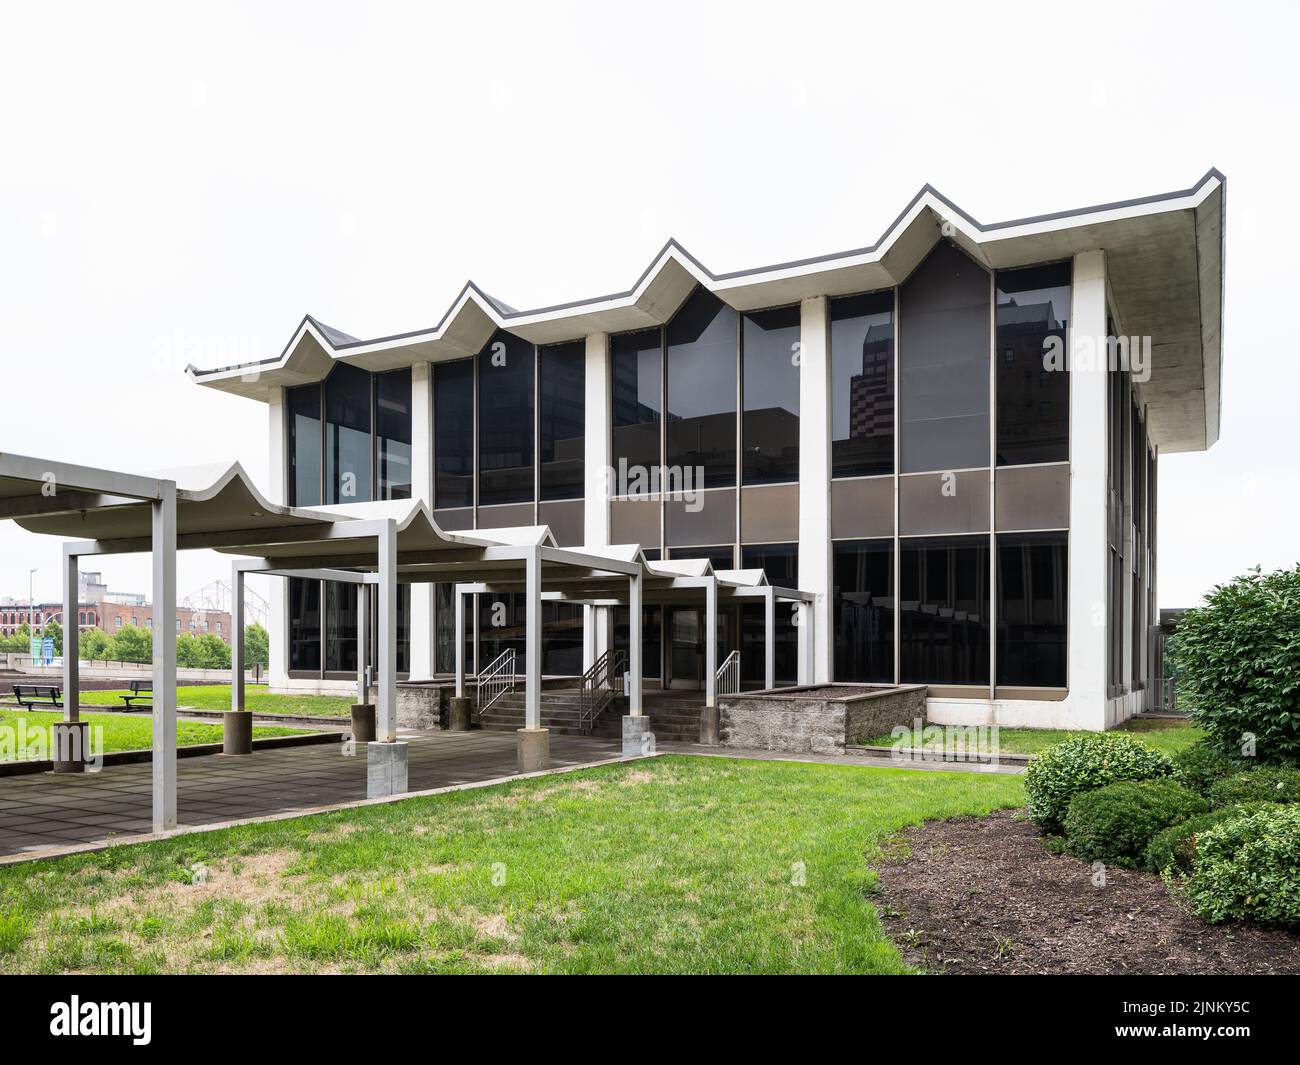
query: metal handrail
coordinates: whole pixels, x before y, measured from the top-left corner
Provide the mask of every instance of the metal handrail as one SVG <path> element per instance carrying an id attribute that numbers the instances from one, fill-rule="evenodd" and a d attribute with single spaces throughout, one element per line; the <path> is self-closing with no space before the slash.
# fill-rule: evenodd
<path id="1" fill-rule="evenodd" d="M 739 650 L 732 650 L 716 672 L 716 694 L 725 695 L 738 693 L 740 689 L 740 654 Z"/>
<path id="2" fill-rule="evenodd" d="M 596 720 L 622 690 L 622 678 L 625 667 L 625 655 L 623 651 L 611 649 L 602 654 L 597 660 L 582 676 L 580 688 L 580 710 L 579 725 L 584 734 L 592 731 Z"/>
<path id="3" fill-rule="evenodd" d="M 515 688 L 515 675 L 516 652 L 510 648 L 500 655 L 477 676 L 477 712 L 480 716 L 503 696 Z"/>

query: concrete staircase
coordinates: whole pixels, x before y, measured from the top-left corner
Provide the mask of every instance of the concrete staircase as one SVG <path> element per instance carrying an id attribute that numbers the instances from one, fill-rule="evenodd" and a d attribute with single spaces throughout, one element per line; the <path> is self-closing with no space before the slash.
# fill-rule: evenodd
<path id="1" fill-rule="evenodd" d="M 698 742 L 702 696 L 685 693 L 677 695 L 670 692 L 645 696 L 643 710 L 652 723 L 651 728 L 658 740 Z M 557 734 L 583 734 L 580 724 L 581 706 L 579 693 L 575 688 L 542 692 L 541 724 Z M 486 713 L 475 719 L 482 729 L 494 731 L 514 731 L 524 726 L 525 698 L 522 689 L 503 695 Z M 622 718 L 629 710 L 626 696 L 617 696 L 598 718 L 590 735 L 615 740 L 622 737 Z"/>

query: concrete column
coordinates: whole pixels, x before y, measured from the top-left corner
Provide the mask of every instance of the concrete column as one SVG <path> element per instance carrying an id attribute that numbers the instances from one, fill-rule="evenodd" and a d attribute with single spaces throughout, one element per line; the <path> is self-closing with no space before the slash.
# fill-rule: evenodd
<path id="1" fill-rule="evenodd" d="M 639 573 L 629 577 L 629 635 L 628 664 L 630 689 L 628 693 L 630 716 L 642 716 L 642 577 Z"/>
<path id="2" fill-rule="evenodd" d="M 831 425 L 830 381 L 829 306 L 825 296 L 801 300 L 800 367 L 800 486 L 798 586 L 816 595 L 812 608 L 814 625 L 799 627 L 801 658 L 809 654 L 813 663 L 812 683 L 830 682 L 832 671 L 832 574 L 830 536 Z M 813 631 L 821 633 L 823 638 L 812 642 Z"/>
<path id="3" fill-rule="evenodd" d="M 428 363 L 415 363 L 411 370 L 412 453 L 411 458 L 412 498 L 421 501 L 432 511 L 433 503 L 432 407 L 431 368 Z M 410 607 L 410 679 L 415 680 L 429 680 L 435 675 L 436 630 L 435 623 L 435 593 L 433 583 L 413 583 L 408 586 Z"/>
<path id="4" fill-rule="evenodd" d="M 706 607 L 705 636 L 706 708 L 716 707 L 717 661 L 717 587 L 716 578 L 710 578 L 705 590 Z"/>
<path id="5" fill-rule="evenodd" d="M 798 684 L 805 685 L 814 683 L 815 671 L 814 653 L 818 636 L 815 630 L 815 614 L 810 603 L 800 601 L 798 605 L 799 653 Z"/>
<path id="6" fill-rule="evenodd" d="M 177 824 L 176 781 L 176 578 L 176 489 L 172 482 L 164 482 L 163 497 L 152 504 L 152 588 L 154 625 L 152 644 L 153 666 L 152 819 L 153 831 L 160 832 L 175 828 Z"/>
<path id="7" fill-rule="evenodd" d="M 765 688 L 770 689 L 776 687 L 775 674 L 775 596 L 774 589 L 768 587 L 765 591 L 764 604 L 765 615 L 764 622 L 765 659 Z"/>
<path id="8" fill-rule="evenodd" d="M 610 393 L 609 336 L 605 333 L 594 333 L 586 336 L 585 381 L 585 413 L 584 458 L 586 471 L 584 499 L 584 545 L 603 546 L 610 543 L 609 473 L 612 463 L 611 454 L 612 440 Z M 609 609 L 602 606 L 584 606 L 584 670 L 591 667 L 609 648 L 607 636 Z"/>
<path id="9" fill-rule="evenodd" d="M 1072 319 L 1070 324 L 1071 392 L 1070 444 L 1071 467 L 1068 560 L 1068 647 L 1067 672 L 1069 721 L 1076 727 L 1099 729 L 1105 728 L 1108 651 L 1106 597 L 1108 578 L 1107 502 L 1107 413 L 1109 374 L 1104 369 L 1107 330 L 1106 265 L 1103 251 L 1077 253 L 1073 260 Z"/>
<path id="10" fill-rule="evenodd" d="M 288 684 L 289 643 L 288 638 L 288 581 L 283 579 L 274 578 L 269 581 L 267 623 L 269 650 L 267 680 L 270 685 L 282 687 Z M 285 408 L 282 388 L 275 388 L 268 404 L 268 452 L 269 500 L 285 505 L 288 499 L 286 487 L 286 437 Z"/>

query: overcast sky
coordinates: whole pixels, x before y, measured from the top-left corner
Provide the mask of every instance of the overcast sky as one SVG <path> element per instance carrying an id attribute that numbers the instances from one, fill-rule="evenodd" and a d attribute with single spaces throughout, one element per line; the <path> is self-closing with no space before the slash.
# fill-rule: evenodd
<path id="1" fill-rule="evenodd" d="M 1297 278 L 1288 205 L 1297 172 L 1297 14 L 1286 5 L 1122 4 L 668 4 L 216 4 L 6 5 L 0 42 L 0 344 L 4 345 L 0 450 L 131 470 L 237 458 L 266 486 L 266 407 L 189 384 L 181 370 L 277 355 L 305 312 L 362 338 L 435 324 L 467 277 L 517 308 L 544 305 L 627 288 L 671 234 L 716 273 L 871 244 L 926 181 L 984 222 L 1187 188 L 1213 165 L 1229 177 L 1222 440 L 1209 452 L 1161 460 L 1159 601 L 1163 607 L 1193 604 L 1210 585 L 1254 566 L 1292 566 L 1300 555 L 1300 365 L 1293 330 Z M 58 543 L 0 524 L 0 595 L 25 596 L 32 566 L 39 598 L 59 597 Z M 228 575 L 228 562 L 208 552 L 180 559 L 179 594 Z M 114 589 L 148 591 L 147 560 L 123 557 L 102 564 Z"/>

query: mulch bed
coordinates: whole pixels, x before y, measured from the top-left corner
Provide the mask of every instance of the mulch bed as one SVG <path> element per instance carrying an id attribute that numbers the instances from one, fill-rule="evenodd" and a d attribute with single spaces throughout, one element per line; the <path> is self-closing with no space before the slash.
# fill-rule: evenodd
<path id="1" fill-rule="evenodd" d="M 876 901 L 886 928 L 909 963 L 929 971 L 962 974 L 1300 974 L 1300 935 L 1242 925 L 1208 925 L 1183 910 L 1159 876 L 1134 870 L 1106 868 L 1104 886 L 1094 886 L 1093 867 L 1072 857 L 1048 852 L 1036 827 L 1013 810 L 990 815 L 930 822 L 901 834 L 902 846 L 879 862 L 880 894 Z"/>

